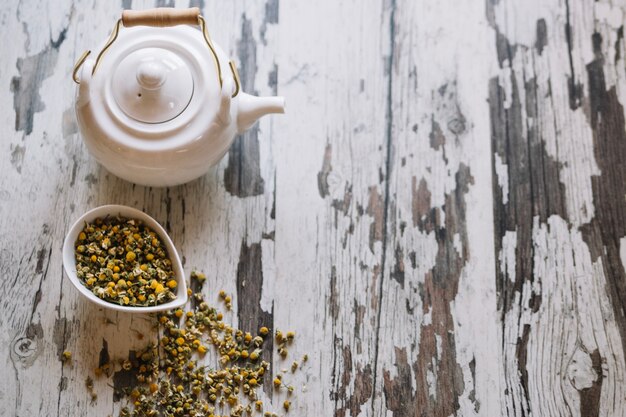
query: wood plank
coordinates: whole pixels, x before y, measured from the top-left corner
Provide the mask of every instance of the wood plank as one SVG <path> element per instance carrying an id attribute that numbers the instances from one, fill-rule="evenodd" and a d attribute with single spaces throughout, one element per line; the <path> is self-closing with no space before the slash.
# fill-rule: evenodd
<path id="1" fill-rule="evenodd" d="M 499 415 L 499 381 L 500 358 L 495 297 L 491 184 L 489 131 L 490 123 L 487 108 L 488 76 L 496 67 L 483 4 L 446 1 L 427 4 L 398 0 L 392 24 L 393 50 L 390 66 L 392 75 L 389 102 L 389 196 L 386 232 L 386 244 L 375 388 L 381 394 L 374 408 L 375 414 L 401 416 Z"/>
<path id="2" fill-rule="evenodd" d="M 540 413 L 577 416 L 624 415 L 624 348 L 623 293 L 624 273 L 618 252 L 619 240 L 624 234 L 620 215 L 607 217 L 604 213 L 621 211 L 623 199 L 623 159 L 624 115 L 616 93 L 623 81 L 622 43 L 619 39 L 620 25 L 603 19 L 624 11 L 606 3 L 555 1 L 520 7 L 513 2 L 493 2 L 489 7 L 490 24 L 495 30 L 500 73 L 489 82 L 492 126 L 494 205 L 498 298 L 498 310 L 501 315 L 505 394 L 502 414 L 519 416 Z M 604 35 L 614 39 L 612 43 L 599 44 L 598 38 Z"/>
<path id="3" fill-rule="evenodd" d="M 338 417 L 371 413 L 372 404 L 377 315 L 380 305 L 380 285 L 383 241 L 386 140 L 385 103 L 387 98 L 388 76 L 385 57 L 390 53 L 388 33 L 391 5 L 381 0 L 364 5 L 358 1 L 319 1 L 315 2 L 281 2 L 279 31 L 277 35 L 281 41 L 278 68 L 279 91 L 287 96 L 289 117 L 277 120 L 276 163 L 276 241 L 275 322 L 278 328 L 296 329 L 305 344 L 296 346 L 295 358 L 307 352 L 311 358 L 305 369 L 305 379 L 295 381 L 304 386 L 293 401 L 298 415 L 334 415 Z"/>

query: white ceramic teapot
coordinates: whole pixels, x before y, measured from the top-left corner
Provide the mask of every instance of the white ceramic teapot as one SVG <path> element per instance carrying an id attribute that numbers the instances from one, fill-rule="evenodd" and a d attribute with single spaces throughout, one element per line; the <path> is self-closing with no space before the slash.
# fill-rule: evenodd
<path id="1" fill-rule="evenodd" d="M 169 186 L 184 183 L 204 174 L 223 157 L 232 143 L 236 134 L 247 129 L 260 117 L 268 113 L 284 113 L 284 97 L 255 97 L 242 92 L 235 65 L 218 46 L 213 44 L 198 8 L 182 9 L 159 8 L 142 11 L 124 11 L 95 60 L 87 59 L 90 51 L 85 52 L 77 62 L 73 74 L 73 79 L 78 84 L 75 108 L 80 131 L 90 153 L 108 170 L 119 177 L 138 184 L 152 186 Z M 200 25 L 200 31 L 188 25 Z"/>

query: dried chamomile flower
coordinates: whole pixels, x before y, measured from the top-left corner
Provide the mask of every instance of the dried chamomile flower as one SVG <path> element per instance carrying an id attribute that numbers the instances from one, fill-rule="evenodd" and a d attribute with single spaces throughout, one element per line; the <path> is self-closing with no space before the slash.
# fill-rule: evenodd
<path id="1" fill-rule="evenodd" d="M 173 269 L 172 262 L 163 243 L 157 233 L 140 221 L 117 216 L 107 216 L 85 224 L 75 243 L 76 273 L 81 282 L 96 296 L 111 303 L 130 306 L 151 306 L 164 303 L 176 298 L 175 290 L 178 285 Z"/>
<path id="2" fill-rule="evenodd" d="M 272 380 L 269 362 L 262 360 L 264 349 L 264 340 L 262 336 L 269 334 L 269 329 L 265 327 L 259 329 L 259 336 L 254 336 L 249 332 L 234 327 L 225 322 L 222 314 L 208 304 L 200 292 L 195 292 L 193 296 L 192 310 L 186 311 L 182 308 L 158 314 L 156 319 L 160 334 L 157 345 L 148 345 L 145 349 L 131 353 L 128 359 L 119 361 L 118 368 L 125 372 L 131 372 L 136 378 L 137 384 L 124 390 L 132 408 L 122 408 L 120 416 L 136 417 L 179 416 L 214 416 L 227 414 L 232 417 L 252 416 L 255 410 L 262 412 L 265 404 L 257 396 L 257 390 L 262 389 L 266 377 Z M 215 369 L 200 365 L 202 359 L 209 349 L 213 350 L 213 357 L 218 358 L 219 366 Z M 284 386 L 290 396 L 294 390 L 293 386 L 284 384 L 282 374 L 277 374 L 272 381 L 277 390 Z M 288 412 L 292 402 L 286 400 L 281 406 Z M 279 417 L 275 412 L 265 411 L 264 416 Z M 220 297 L 225 302 L 230 297 L 224 293 Z M 191 279 L 198 279 L 199 273 L 195 272 Z M 287 337 L 282 337 L 282 344 L 287 343 Z M 88 241 L 88 232 L 83 241 Z"/>

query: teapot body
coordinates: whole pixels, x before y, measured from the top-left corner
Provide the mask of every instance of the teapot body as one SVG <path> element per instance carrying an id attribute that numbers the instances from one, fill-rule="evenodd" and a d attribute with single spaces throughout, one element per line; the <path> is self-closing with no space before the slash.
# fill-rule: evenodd
<path id="1" fill-rule="evenodd" d="M 170 27 L 137 26 L 122 29 L 115 37 L 115 47 L 103 44 L 104 58 L 83 60 L 81 69 L 75 104 L 75 110 L 81 135 L 91 155 L 110 172 L 123 179 L 140 185 L 160 187 L 181 184 L 192 180 L 204 174 L 221 159 L 228 150 L 238 132 L 242 131 L 261 115 L 283 111 L 284 103 L 283 98 L 256 98 L 240 92 L 234 63 L 229 67 L 228 57 L 220 48 L 202 37 L 202 32 L 190 26 L 179 25 Z M 211 46 L 215 62 L 211 58 L 207 45 Z M 244 110 L 239 112 L 240 101 Z"/>
<path id="2" fill-rule="evenodd" d="M 222 159 L 230 147 L 237 133 L 235 125 L 216 126 L 212 129 L 198 129 L 188 140 L 177 143 L 169 138 L 151 140 L 147 138 L 143 144 L 133 143 L 136 139 L 128 137 L 125 131 L 112 131 L 96 121 L 98 117 L 91 106 L 76 107 L 76 113 L 82 139 L 92 157 L 111 173 L 127 181 L 143 186 L 162 187 L 179 185 L 193 180 L 205 174 Z"/>

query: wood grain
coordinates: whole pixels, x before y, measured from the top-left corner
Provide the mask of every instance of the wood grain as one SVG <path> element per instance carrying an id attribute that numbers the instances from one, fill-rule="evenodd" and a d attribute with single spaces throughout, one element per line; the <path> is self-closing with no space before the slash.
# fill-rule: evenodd
<path id="1" fill-rule="evenodd" d="M 84 382 L 102 362 L 127 358 L 159 335 L 152 318 L 106 312 L 84 301 L 61 273 L 61 243 L 69 225 L 87 209 L 106 203 L 128 204 L 148 212 L 168 229 L 184 260 L 185 271 L 203 270 L 208 278 L 203 291 L 214 305 L 222 288 L 233 297 L 233 308 L 224 319 L 250 331 L 262 325 L 298 333 L 288 360 L 267 353 L 274 373 L 307 353 L 310 359 L 290 382 L 297 387 L 290 414 L 337 416 L 626 416 L 626 118 L 626 72 L 622 1 L 554 0 L 464 2 L 399 0 L 291 2 L 125 0 L 118 2 L 46 1 L 6 2 L 0 6 L 0 135 L 0 261 L 0 331 L 0 415 L 116 415 L 127 402 L 118 392 L 135 378 L 116 364 L 109 377 L 95 378 L 96 400 L 91 399 Z M 215 42 L 237 61 L 244 91 L 255 94 L 287 96 L 287 115 L 266 117 L 235 141 L 227 157 L 209 174 L 186 185 L 164 189 L 138 187 L 111 176 L 87 154 L 74 118 L 71 72 L 76 57 L 104 40 L 123 9 L 146 9 L 156 7 L 199 7 Z M 261 397 L 277 411 L 287 394 L 273 392 L 268 383 Z M 63 367 L 59 359 L 64 349 L 73 352 L 73 361 Z M 207 354 L 206 363 L 215 367 L 218 358 Z"/>
<path id="2" fill-rule="evenodd" d="M 611 28 L 596 15 L 609 4 L 544 2 L 541 7 L 519 10 L 512 4 L 490 4 L 490 23 L 496 32 L 499 74 L 490 81 L 490 102 L 492 125 L 494 207 L 498 296 L 498 308 L 501 315 L 505 393 L 503 411 L 510 415 L 526 415 L 541 409 L 552 415 L 624 415 L 624 387 L 620 382 L 624 373 L 623 325 L 620 318 L 624 307 L 619 299 L 624 277 L 615 267 L 623 268 L 609 242 L 618 241 L 624 233 L 616 224 L 607 225 L 599 184 L 611 183 L 612 194 L 604 204 L 620 204 L 623 193 L 607 164 L 619 175 L 619 169 L 604 150 L 624 135 L 624 123 L 611 123 L 611 119 L 623 117 L 623 108 L 611 108 L 610 90 L 604 81 L 602 60 L 597 31 L 619 31 L 619 27 Z M 536 27 L 536 40 L 524 35 L 523 27 L 529 27 L 533 20 Z M 599 125 L 597 117 L 603 111 L 609 117 Z M 602 110 L 597 107 L 598 93 L 603 96 Z M 621 155 L 617 147 L 612 155 Z M 616 8 L 608 14 L 621 13 Z"/>
<path id="3" fill-rule="evenodd" d="M 491 66 L 489 61 L 475 62 L 478 56 L 489 57 L 490 31 L 482 25 L 486 19 L 483 5 L 440 2 L 427 6 L 408 1 L 396 3 L 389 103 L 390 148 L 386 256 L 381 310 L 377 386 L 384 395 L 373 410 L 381 415 L 390 409 L 395 416 L 499 415 L 499 400 L 492 394 L 500 389 L 498 375 L 499 364 L 493 254 L 490 175 L 490 146 L 485 140 L 489 133 L 489 115 L 484 112 L 488 90 L 475 87 L 487 84 Z"/>

